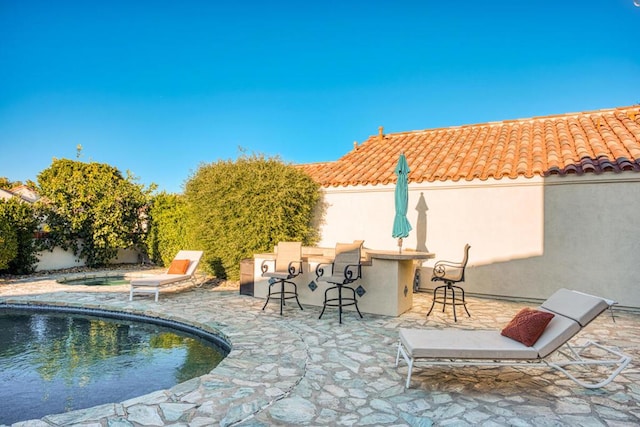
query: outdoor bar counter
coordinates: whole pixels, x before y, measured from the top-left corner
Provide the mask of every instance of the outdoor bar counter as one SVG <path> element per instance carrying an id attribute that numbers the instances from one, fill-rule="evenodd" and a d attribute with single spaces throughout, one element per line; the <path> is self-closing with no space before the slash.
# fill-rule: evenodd
<path id="1" fill-rule="evenodd" d="M 364 292 L 358 299 L 358 307 L 362 313 L 367 313 L 394 316 L 398 316 L 411 308 L 413 301 L 413 284 L 416 262 L 434 258 L 434 253 L 406 250 L 400 251 L 384 250 L 362 249 L 362 277 L 348 286 L 355 289 L 361 286 Z M 300 304 L 323 306 L 325 290 L 332 285 L 325 283 L 316 283 L 315 267 L 321 263 L 332 263 L 334 255 L 334 248 L 303 247 L 303 273 L 291 280 L 297 285 Z M 262 277 L 261 265 L 264 260 L 275 260 L 275 253 L 254 255 L 254 297 L 266 299 L 269 284 L 268 279 Z M 286 300 L 286 310 L 300 310 L 294 300 Z M 346 310 L 354 310 L 353 306 L 344 308 Z M 274 307 L 278 304 L 278 300 L 273 300 Z M 325 316 L 329 314 L 329 310 L 338 310 L 329 308 Z"/>

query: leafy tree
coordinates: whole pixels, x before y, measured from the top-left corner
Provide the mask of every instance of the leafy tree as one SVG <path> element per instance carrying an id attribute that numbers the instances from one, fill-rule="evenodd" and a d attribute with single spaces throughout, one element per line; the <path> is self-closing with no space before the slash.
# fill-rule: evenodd
<path id="1" fill-rule="evenodd" d="M 17 234 L 7 216 L 3 214 L 0 214 L 0 270 L 4 270 L 8 268 L 9 262 L 15 259 L 18 253 L 18 247 Z M 6 202 L 0 200 L 0 212 L 4 211 L 4 206 Z"/>
<path id="2" fill-rule="evenodd" d="M 39 223 L 36 211 L 33 206 L 16 198 L 13 198 L 0 203 L 0 222 L 4 222 L 9 223 L 15 237 L 15 256 L 8 262 L 6 267 L 9 272 L 15 274 L 28 274 L 34 272 L 38 260 L 37 256 L 37 250 L 34 239 L 34 233 L 37 231 Z M 8 244 L 12 245 L 12 238 L 8 237 Z M 0 269 L 4 268 L 0 264 Z"/>
<path id="3" fill-rule="evenodd" d="M 18 186 L 23 185 L 22 181 L 11 181 L 6 177 L 0 177 L 0 189 L 9 190 L 13 188 Z M 24 184 L 25 185 L 26 185 L 31 188 L 36 188 L 36 183 L 31 180 L 27 180 Z"/>
<path id="4" fill-rule="evenodd" d="M 55 159 L 50 167 L 39 173 L 38 178 L 40 192 L 50 233 L 47 241 L 49 249 L 56 246 L 72 250 L 75 255 L 85 259 L 87 266 L 100 266 L 106 264 L 117 255 L 117 249 L 135 247 L 144 243 L 143 214 L 153 187 L 146 188 L 134 182 L 135 180 L 128 172 L 125 178 L 118 169 L 109 165 L 95 162 L 87 163 L 65 159 Z"/>
<path id="5" fill-rule="evenodd" d="M 179 250 L 191 247 L 188 241 L 186 218 L 186 204 L 183 196 L 179 195 L 162 192 L 154 197 L 152 201 L 149 213 L 149 221 L 150 227 L 147 236 L 147 244 L 149 255 L 152 261 L 165 266 L 169 264 Z"/>
<path id="6" fill-rule="evenodd" d="M 8 190 L 12 188 L 13 187 L 13 183 L 6 177 L 0 177 L 0 189 Z"/>
<path id="7" fill-rule="evenodd" d="M 220 161 L 216 163 L 201 165 L 186 184 L 185 193 L 187 208 L 188 228 L 194 248 L 204 250 L 203 262 L 217 277 L 237 280 L 239 276 L 239 266 L 241 259 L 253 256 L 257 252 L 271 251 L 279 241 L 301 241 L 306 245 L 314 244 L 317 239 L 317 231 L 313 225 L 315 209 L 320 197 L 319 187 L 308 175 L 291 165 L 287 165 L 277 158 L 266 158 L 261 155 L 243 156 L 234 161 Z"/>

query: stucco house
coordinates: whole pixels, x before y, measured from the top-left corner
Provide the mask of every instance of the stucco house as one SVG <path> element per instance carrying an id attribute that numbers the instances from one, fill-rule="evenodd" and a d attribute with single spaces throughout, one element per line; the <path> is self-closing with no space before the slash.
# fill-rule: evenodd
<path id="1" fill-rule="evenodd" d="M 525 298 L 545 298 L 558 288 L 563 287 L 589 292 L 617 300 L 621 306 L 640 307 L 640 105 L 602 110 L 387 134 L 382 129 L 335 162 L 300 165 L 323 188 L 324 206 L 320 246 L 332 247 L 335 243 L 363 239 L 367 247 L 377 249 L 397 249 L 397 241 L 391 236 L 394 213 L 395 166 L 403 151 L 409 164 L 409 220 L 413 229 L 404 242 L 404 248 L 434 252 L 436 259 L 461 260 L 465 243 L 472 245 L 465 289 L 470 293 Z M 429 288 L 431 260 L 421 266 L 421 287 Z"/>
<path id="2" fill-rule="evenodd" d="M 16 196 L 8 190 L 0 189 L 0 199 L 4 200 L 8 200 Z"/>
<path id="3" fill-rule="evenodd" d="M 40 197 L 38 193 L 33 189 L 25 185 L 22 185 L 14 187 L 9 191 L 13 194 L 19 197 L 24 201 L 29 203 L 33 203 L 37 201 Z"/>
<path id="4" fill-rule="evenodd" d="M 10 190 L 0 189 L 0 199 L 9 200 L 15 198 L 19 199 L 22 202 L 33 203 L 39 199 L 39 195 L 32 189 L 24 185 L 22 185 L 15 187 L 11 188 Z"/>

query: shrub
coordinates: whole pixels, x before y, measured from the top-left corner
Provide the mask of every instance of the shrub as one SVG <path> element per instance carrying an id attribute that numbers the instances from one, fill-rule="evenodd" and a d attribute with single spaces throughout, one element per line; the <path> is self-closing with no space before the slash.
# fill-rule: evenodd
<path id="1" fill-rule="evenodd" d="M 165 266 L 169 265 L 171 261 L 179 250 L 184 249 L 189 249 L 190 246 L 186 230 L 186 205 L 183 196 L 162 192 L 154 197 L 152 200 L 148 218 L 149 228 L 147 236 L 147 244 L 149 256 L 153 262 Z"/>
<path id="2" fill-rule="evenodd" d="M 65 159 L 55 159 L 50 167 L 39 173 L 38 180 L 48 227 L 50 231 L 47 243 L 50 249 L 56 246 L 73 250 L 74 254 L 83 258 L 88 266 L 100 266 L 106 264 L 115 257 L 119 248 L 139 247 L 144 241 L 143 216 L 152 188 L 146 189 L 141 185 L 135 183 L 133 177 L 128 174 L 125 179 L 118 169 L 109 165 L 95 162 L 87 163 Z"/>
<path id="3" fill-rule="evenodd" d="M 315 244 L 318 234 L 313 225 L 315 208 L 320 198 L 319 186 L 307 175 L 293 166 L 285 164 L 277 158 L 266 158 L 261 155 L 243 156 L 234 161 L 219 161 L 215 163 L 201 165 L 186 184 L 185 193 L 188 229 L 190 234 L 189 241 L 193 243 L 193 249 L 204 250 L 203 264 L 219 278 L 238 279 L 240 261 L 259 252 L 271 252 L 278 241 L 301 241 L 305 245 Z"/>
<path id="4" fill-rule="evenodd" d="M 0 204 L 0 222 L 9 223 L 15 237 L 15 256 L 7 262 L 6 268 L 9 273 L 16 274 L 29 274 L 34 272 L 38 260 L 37 256 L 37 250 L 34 239 L 34 234 L 38 228 L 39 222 L 35 211 L 32 205 L 20 201 L 16 198 L 1 202 Z M 13 240 L 9 234 L 5 234 L 9 245 L 13 245 Z"/>
<path id="5" fill-rule="evenodd" d="M 18 247 L 17 234 L 14 229 L 12 224 L 4 214 L 0 214 L 0 271 L 8 268 L 9 262 L 15 259 L 18 253 Z M 5 203 L 4 201 L 0 201 L 0 210 L 4 210 L 3 207 Z"/>

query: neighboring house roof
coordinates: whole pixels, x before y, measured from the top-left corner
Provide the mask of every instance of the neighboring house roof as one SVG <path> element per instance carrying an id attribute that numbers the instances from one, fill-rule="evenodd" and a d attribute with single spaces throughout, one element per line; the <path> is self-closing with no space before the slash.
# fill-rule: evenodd
<path id="1" fill-rule="evenodd" d="M 0 189 L 0 199 L 7 200 L 11 199 L 12 198 L 16 196 L 8 190 Z"/>
<path id="2" fill-rule="evenodd" d="M 24 200 L 31 203 L 37 201 L 40 197 L 37 192 L 33 189 L 25 185 L 21 185 L 11 189 L 10 192 L 20 197 Z"/>
<path id="3" fill-rule="evenodd" d="M 404 151 L 410 168 L 409 181 L 414 183 L 440 181 L 479 180 L 557 175 L 629 171 L 640 171 L 640 105 L 602 110 L 470 125 L 387 134 L 374 135 L 335 162 L 298 165 L 323 187 L 357 185 L 370 185 L 395 183 L 394 170 L 400 153 Z"/>
<path id="4" fill-rule="evenodd" d="M 14 197 L 16 197 L 23 201 L 30 203 L 37 201 L 40 197 L 34 190 L 26 186 L 22 185 L 21 186 L 15 187 L 9 190 L 0 189 L 0 198 L 3 199 L 8 200 Z"/>

